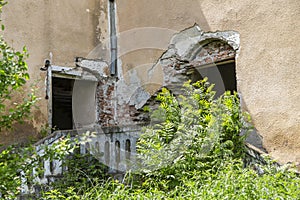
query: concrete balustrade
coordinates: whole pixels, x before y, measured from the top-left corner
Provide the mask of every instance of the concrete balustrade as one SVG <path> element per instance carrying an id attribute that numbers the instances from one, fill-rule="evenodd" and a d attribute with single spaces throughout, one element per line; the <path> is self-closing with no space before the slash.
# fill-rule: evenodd
<path id="1" fill-rule="evenodd" d="M 142 126 L 137 125 L 133 126 L 113 127 L 97 127 L 86 129 L 74 130 L 56 131 L 52 134 L 41 140 L 35 144 L 38 154 L 43 156 L 44 152 L 43 145 L 51 145 L 68 135 L 72 138 L 78 138 L 79 142 L 80 154 L 90 154 L 100 162 L 107 166 L 109 170 L 108 173 L 113 174 L 120 174 L 124 173 L 128 170 L 134 168 L 136 153 L 136 143 L 140 133 L 141 127 Z M 64 160 L 51 160 L 41 160 L 38 167 L 44 169 L 39 174 L 36 168 L 32 173 L 38 176 L 35 177 L 35 182 L 39 184 L 47 184 L 54 181 L 62 176 L 67 169 L 63 164 Z M 22 177 L 23 184 L 22 189 L 22 194 L 28 194 L 31 189 L 27 184 L 26 178 Z M 38 192 L 36 188 L 33 188 L 34 192 Z"/>

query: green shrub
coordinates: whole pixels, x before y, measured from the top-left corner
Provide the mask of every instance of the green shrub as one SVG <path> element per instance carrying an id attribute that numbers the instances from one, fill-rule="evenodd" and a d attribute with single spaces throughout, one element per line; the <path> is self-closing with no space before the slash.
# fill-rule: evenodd
<path id="1" fill-rule="evenodd" d="M 228 92 L 218 98 L 214 97 L 215 93 L 212 89 L 214 85 L 210 85 L 206 78 L 193 84 L 187 83 L 184 86 L 185 94 L 181 95 L 177 98 L 164 88 L 157 98 L 161 103 L 158 110 L 154 112 L 155 121 L 160 121 L 161 123 L 147 127 L 139 140 L 138 145 L 139 160 L 141 160 L 140 168 L 143 176 L 152 177 L 155 184 L 159 183 L 154 178 L 167 180 L 167 183 L 162 183 L 161 187 L 168 190 L 179 185 L 182 177 L 187 177 L 192 176 L 194 171 L 217 170 L 219 165 L 228 159 L 243 158 L 245 152 L 244 137 L 239 134 L 248 130 L 250 130 L 245 119 L 246 114 L 241 112 L 239 105 L 239 100 L 236 92 L 232 95 Z"/>
<path id="2" fill-rule="evenodd" d="M 44 192 L 46 200 L 48 198 L 48 194 L 58 193 L 62 195 L 66 195 L 68 197 L 70 194 L 70 189 L 75 194 L 82 195 L 90 188 L 103 182 L 109 178 L 108 173 L 108 167 L 101 163 L 90 154 L 80 154 L 78 146 L 77 147 L 74 154 L 70 155 L 66 158 L 64 160 L 63 166 L 68 170 L 64 171 L 63 177 L 52 183 L 43 187 Z"/>
<path id="3" fill-rule="evenodd" d="M 27 186 L 31 186 L 37 183 L 33 180 L 44 172 L 44 170 L 42 162 L 46 160 L 64 160 L 66 156 L 70 155 L 74 150 L 74 141 L 70 137 L 66 137 L 58 142 L 54 143 L 51 145 L 41 145 L 39 151 L 35 146 L 31 145 L 20 147 L 22 146 L 11 146 L 7 148 L 0 153 L 0 189 L 1 199 L 6 199 L 10 200 L 15 199 L 20 195 L 22 186 L 22 179 Z M 37 173 L 33 173 L 34 170 Z"/>

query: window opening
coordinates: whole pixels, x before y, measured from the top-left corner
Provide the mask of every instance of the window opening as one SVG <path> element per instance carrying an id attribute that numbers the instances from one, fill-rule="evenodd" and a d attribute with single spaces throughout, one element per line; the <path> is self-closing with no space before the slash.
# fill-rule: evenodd
<path id="1" fill-rule="evenodd" d="M 233 59 L 231 62 L 221 63 L 220 64 L 216 63 L 211 65 L 197 67 L 191 78 L 193 83 L 204 78 L 205 77 L 207 77 L 209 82 L 215 84 L 214 89 L 216 92 L 216 97 L 218 97 L 224 93 L 226 91 L 230 91 L 232 92 L 237 91 L 236 74 L 235 67 L 235 63 Z"/>
<path id="2" fill-rule="evenodd" d="M 72 93 L 73 89 L 74 81 L 73 79 L 69 79 L 63 78 L 52 77 L 52 126 L 53 130 L 68 130 L 73 129 L 73 122 L 72 103 Z"/>

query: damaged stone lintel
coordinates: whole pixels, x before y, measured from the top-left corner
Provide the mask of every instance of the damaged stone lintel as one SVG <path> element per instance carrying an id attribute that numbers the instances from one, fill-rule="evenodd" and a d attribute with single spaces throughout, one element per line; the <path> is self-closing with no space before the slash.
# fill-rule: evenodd
<path id="1" fill-rule="evenodd" d="M 62 78 L 66 77 L 70 77 L 74 79 L 88 80 L 95 81 L 100 81 L 104 79 L 109 77 L 109 69 L 108 65 L 105 61 L 99 60 L 92 60 L 80 58 L 76 58 L 75 62 L 76 66 L 77 67 L 70 67 L 54 65 L 51 65 L 52 76 L 55 77 L 62 77 Z"/>
<path id="2" fill-rule="evenodd" d="M 209 32 L 205 32 L 196 24 L 192 27 L 184 30 L 173 36 L 170 43 L 169 50 L 172 49 L 173 55 L 175 50 L 176 54 L 184 60 L 190 60 L 194 58 L 195 53 L 201 49 L 201 47 L 213 40 L 219 40 L 224 42 L 231 46 L 234 51 L 238 51 L 240 44 L 240 37 L 238 32 L 234 31 L 223 31 Z"/>
<path id="3" fill-rule="evenodd" d="M 228 31 L 206 32 L 202 31 L 200 27 L 196 23 L 194 26 L 186 29 L 174 35 L 170 42 L 168 50 L 162 55 L 154 66 L 149 70 L 148 74 L 151 74 L 151 71 L 158 67 L 165 67 L 174 66 L 179 64 L 182 68 L 183 65 L 195 64 L 195 62 L 202 65 L 210 63 L 219 62 L 226 59 L 232 58 L 234 59 L 239 48 L 240 44 L 240 37 L 238 32 L 234 31 Z"/>
<path id="4" fill-rule="evenodd" d="M 110 76 L 109 70 L 109 66 L 108 66 L 107 62 L 106 62 L 102 60 L 94 60 L 86 59 L 82 59 L 74 64 L 77 64 L 75 65 L 81 67 L 85 72 L 85 70 L 90 73 L 91 73 L 97 77 L 106 78 Z"/>

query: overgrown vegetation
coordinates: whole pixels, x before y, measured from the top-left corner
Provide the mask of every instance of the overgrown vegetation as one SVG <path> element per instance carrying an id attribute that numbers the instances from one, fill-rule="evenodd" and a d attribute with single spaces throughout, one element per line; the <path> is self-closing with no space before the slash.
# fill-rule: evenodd
<path id="1" fill-rule="evenodd" d="M 29 74 L 27 73 L 28 67 L 25 60 L 28 56 L 25 46 L 22 51 L 16 51 L 6 42 L 1 33 L 0 40 L 0 131 L 7 129 L 11 129 L 13 124 L 17 122 L 21 123 L 24 119 L 29 117 L 31 108 L 38 99 L 35 95 L 33 90 L 26 98 L 22 97 L 20 101 L 15 102 L 14 99 L 22 89 L 29 78 Z M 31 173 L 35 158 L 32 157 L 34 149 L 33 147 L 17 148 L 12 146 L 3 150 L 0 154 L 0 199 L 14 199 L 19 194 L 21 181 L 21 176 Z M 2 12 L 2 8 L 7 2 L 0 0 L 0 13 Z M 0 25 L 3 32 L 4 30 L 4 25 Z"/>
<path id="2" fill-rule="evenodd" d="M 41 196 L 36 199 L 57 199 L 300 199 L 300 179 L 291 167 L 278 167 L 268 160 L 268 164 L 262 166 L 256 165 L 261 169 L 257 171 L 250 167 L 245 167 L 243 161 L 245 154 L 244 137 L 239 134 L 250 129 L 247 124 L 248 116 L 241 112 L 239 106 L 239 100 L 236 94 L 226 93 L 218 98 L 214 98 L 213 86 L 209 84 L 206 79 L 193 84 L 185 83 L 184 88 L 185 94 L 176 98 L 165 88 L 157 97 L 160 102 L 160 108 L 152 113 L 153 123 L 145 129 L 138 143 L 138 161 L 126 175 L 122 181 L 114 180 L 107 175 L 107 167 L 89 155 L 79 155 L 77 142 L 68 137 L 50 146 L 44 145 L 42 154 L 37 153 L 36 148 L 10 148 L 0 153 L 0 190 L 2 199 L 15 199 L 20 194 L 21 182 L 25 178 L 28 185 L 36 184 L 33 179 L 42 172 L 41 160 L 64 159 L 63 165 L 68 168 L 63 177 L 50 185 L 42 186 Z M 33 168 L 38 173 L 32 174 Z"/>
<path id="3" fill-rule="evenodd" d="M 25 61 L 28 55 L 25 46 L 22 51 L 16 51 L 10 46 L 6 43 L 2 36 L 0 36 L 0 132 L 4 129 L 8 129 L 12 128 L 12 124 L 16 122 L 23 123 L 24 118 L 28 117 L 30 113 L 31 108 L 37 100 L 37 97 L 35 96 L 33 91 L 29 94 L 27 98 L 22 97 L 22 102 L 12 102 L 13 97 L 16 93 L 21 91 L 21 89 L 29 78 L 29 74 L 27 72 L 28 67 Z M 0 0 L 0 14 L 3 7 L 7 2 Z M 2 32 L 4 29 L 4 25 L 0 25 L 2 26 Z"/>
<path id="4" fill-rule="evenodd" d="M 300 199 L 300 179 L 291 167 L 278 167 L 272 163 L 273 161 L 266 159 L 269 163 L 263 166 L 256 165 L 261 169 L 257 171 L 250 167 L 245 167 L 243 161 L 245 154 L 244 137 L 239 134 L 248 130 L 248 116 L 240 111 L 239 100 L 236 94 L 225 93 L 221 98 L 214 99 L 213 87 L 205 79 L 192 85 L 188 83 L 184 87 L 185 95 L 175 98 L 166 88 L 158 95 L 158 99 L 161 103 L 159 109 L 155 111 L 152 116 L 154 123 L 145 129 L 138 143 L 139 163 L 126 174 L 122 182 L 102 176 L 103 171 L 93 170 L 99 163 L 90 164 L 83 173 L 81 166 L 72 164 L 76 169 L 59 182 L 59 186 L 54 182 L 50 190 L 44 191 L 42 199 L 178 199 Z M 60 185 L 65 181 L 66 185 Z M 69 179 L 71 174 L 73 178 Z"/>
<path id="5" fill-rule="evenodd" d="M 0 199 L 18 199 L 22 188 L 22 183 L 30 187 L 36 183 L 34 179 L 44 172 L 42 164 L 44 160 L 64 160 L 63 165 L 68 169 L 62 178 L 52 184 L 43 186 L 39 199 L 165 199 L 300 199 L 300 178 L 292 169 L 285 166 L 277 167 L 269 160 L 267 165 L 257 166 L 260 170 L 256 171 L 250 167 L 245 167 L 243 162 L 245 154 L 244 137 L 240 134 L 248 131 L 248 116 L 240 111 L 238 94 L 226 93 L 219 98 L 215 98 L 213 88 L 206 79 L 193 84 L 188 83 L 184 84 L 184 94 L 176 98 L 165 87 L 157 98 L 160 102 L 160 108 L 152 113 L 153 123 L 145 129 L 139 141 L 137 162 L 125 176 L 122 183 L 107 176 L 107 167 L 89 155 L 79 155 L 77 141 L 67 137 L 51 145 L 41 145 L 39 150 L 35 146 L 21 147 L 8 147 L 0 153 Z M 12 127 L 13 122 L 21 122 L 24 118 L 29 116 L 30 110 L 37 99 L 34 94 L 30 94 L 23 102 L 10 104 L 13 94 L 22 88 L 29 78 L 27 71 L 27 65 L 24 59 L 28 56 L 25 48 L 20 52 L 14 50 L 0 36 L 0 131 Z M 0 11 L 6 3 L 0 0 Z"/>
<path id="6" fill-rule="evenodd" d="M 157 118 L 153 121 L 162 121 L 161 123 L 148 127 L 145 132 L 141 137 L 138 146 L 139 154 L 142 161 L 140 168 L 149 175 L 153 177 L 165 178 L 169 179 L 168 183 L 171 187 L 178 184 L 178 178 L 171 180 L 175 173 L 178 176 L 188 176 L 184 172 L 210 170 L 217 170 L 217 166 L 225 160 L 239 158 L 243 158 L 245 149 L 244 142 L 244 136 L 240 135 L 241 131 L 246 132 L 249 128 L 245 119 L 246 115 L 241 112 L 239 106 L 239 100 L 236 94 L 232 95 L 228 92 L 218 99 L 214 99 L 215 92 L 212 91 L 213 85 L 210 85 L 206 79 L 193 84 L 186 83 L 184 86 L 185 95 L 180 95 L 177 100 L 167 89 L 163 89 L 157 98 L 161 102 L 159 109 L 154 112 L 152 118 Z"/>
<path id="7" fill-rule="evenodd" d="M 65 137 L 65 138 L 56 143 L 53 143 L 50 147 L 46 144 L 40 145 L 38 149 L 36 146 L 30 145 L 23 147 L 11 146 L 7 148 L 0 153 L 0 199 L 5 199 L 9 200 L 16 199 L 20 195 L 22 188 L 22 184 L 30 187 L 36 184 L 36 178 L 40 176 L 44 172 L 42 167 L 45 160 L 65 160 L 67 156 L 74 152 L 76 140 L 72 139 L 69 137 Z"/>
<path id="8" fill-rule="evenodd" d="M 48 199 L 56 198 L 58 194 L 62 196 L 66 193 L 73 196 L 75 198 L 77 194 L 84 194 L 88 190 L 93 187 L 97 184 L 102 183 L 109 179 L 108 173 L 108 167 L 99 162 L 99 160 L 95 159 L 92 155 L 86 154 L 80 154 L 78 146 L 75 149 L 75 154 L 70 155 L 64 162 L 64 166 L 68 166 L 68 171 L 64 173 L 64 177 L 49 185 L 43 186 L 43 190 L 47 192 L 45 198 Z"/>

